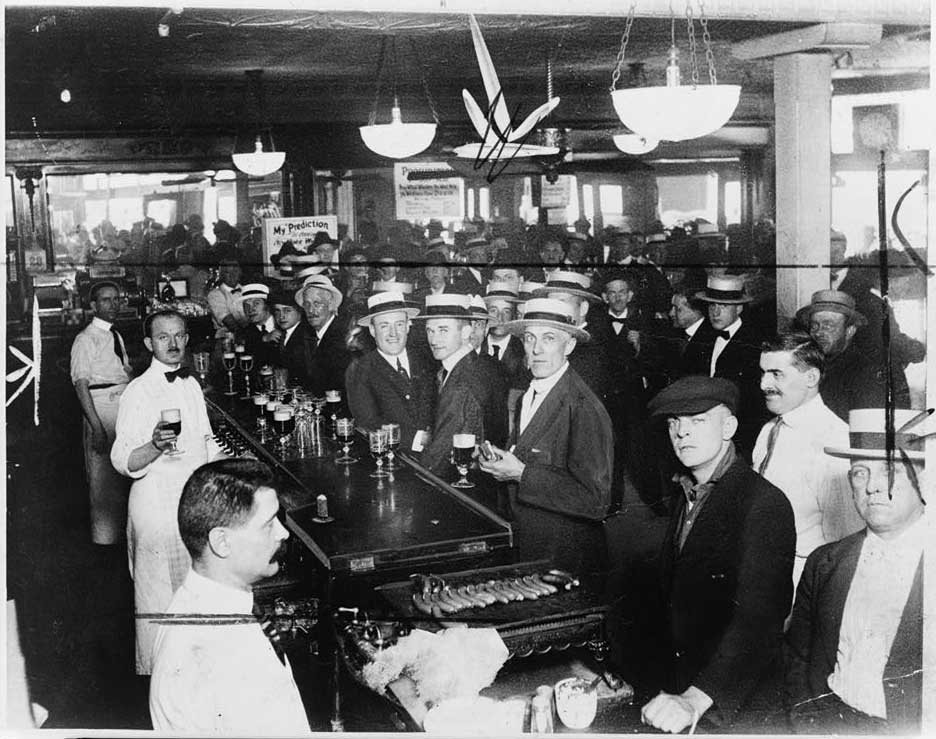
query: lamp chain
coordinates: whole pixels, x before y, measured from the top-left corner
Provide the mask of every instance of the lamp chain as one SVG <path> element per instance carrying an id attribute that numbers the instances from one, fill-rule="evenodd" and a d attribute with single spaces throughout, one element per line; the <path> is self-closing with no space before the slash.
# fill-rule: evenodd
<path id="1" fill-rule="evenodd" d="M 415 55 L 417 64 L 419 68 L 420 76 L 424 91 L 434 123 L 439 125 L 440 121 L 437 112 L 430 90 L 421 55 L 416 45 L 410 39 L 410 46 Z"/>
<path id="2" fill-rule="evenodd" d="M 708 28 L 708 21 L 705 15 L 704 3 L 703 0 L 699 0 L 700 12 L 700 24 L 703 30 L 703 42 L 705 49 L 706 60 L 711 84 L 716 86 L 717 80 L 714 56 L 711 44 L 711 39 Z"/>
<path id="3" fill-rule="evenodd" d="M 635 17 L 636 5 L 636 0 L 633 0 L 629 8 L 624 31 L 621 40 L 621 45 L 616 60 L 616 64 L 612 76 L 610 91 L 614 92 L 621 75 L 623 63 L 625 58 L 627 45 Z"/>
<path id="4" fill-rule="evenodd" d="M 375 125 L 376 121 L 382 83 L 382 78 L 386 57 L 386 36 L 381 41 L 381 47 L 378 65 L 377 77 L 375 94 L 373 106 L 368 118 L 368 125 Z"/>
<path id="5" fill-rule="evenodd" d="M 687 0 L 686 9 L 690 55 L 690 65 L 692 85 L 695 87 L 698 86 L 699 78 L 698 64 L 696 50 L 697 46 L 696 43 L 693 19 L 693 13 L 691 4 L 691 0 Z"/>

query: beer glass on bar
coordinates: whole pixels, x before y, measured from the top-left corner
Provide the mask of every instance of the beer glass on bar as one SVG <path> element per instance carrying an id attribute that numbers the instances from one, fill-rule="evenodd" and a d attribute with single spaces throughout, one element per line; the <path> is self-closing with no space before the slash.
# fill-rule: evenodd
<path id="1" fill-rule="evenodd" d="M 265 393 L 258 393 L 253 396 L 253 403 L 256 416 L 256 428 L 262 439 L 265 434 L 267 424 L 267 420 L 265 415 L 266 409 L 266 405 L 269 401 L 269 396 Z"/>
<path id="2" fill-rule="evenodd" d="M 250 375 L 253 365 L 253 356 L 245 353 L 246 354 L 241 354 L 239 359 L 240 367 L 244 374 L 245 388 L 245 393 L 242 399 L 251 399 L 250 379 Z"/>
<path id="3" fill-rule="evenodd" d="M 369 449 L 376 462 L 376 470 L 369 476 L 373 478 L 386 478 L 390 474 L 383 470 L 383 466 L 384 456 L 387 451 L 387 434 L 385 430 L 381 429 L 368 431 Z"/>
<path id="4" fill-rule="evenodd" d="M 472 458 L 475 447 L 475 435 L 462 433 L 453 435 L 452 461 L 459 473 L 460 479 L 452 484 L 452 487 L 466 489 L 475 487 L 475 485 L 467 479 L 468 471 Z"/>
<path id="5" fill-rule="evenodd" d="M 223 393 L 227 396 L 234 396 L 237 394 L 233 385 L 233 371 L 235 368 L 237 361 L 237 355 L 233 352 L 225 351 L 222 355 L 223 366 L 227 373 L 228 379 L 228 389 Z"/>
<path id="6" fill-rule="evenodd" d="M 326 390 L 326 407 L 325 414 L 328 427 L 332 434 L 332 438 L 336 440 L 336 422 L 341 410 L 341 404 L 342 396 L 340 390 Z"/>
<path id="7" fill-rule="evenodd" d="M 180 409 L 175 408 L 161 410 L 160 415 L 160 423 L 161 427 L 167 430 L 173 431 L 177 438 L 181 432 L 181 416 Z M 175 438 L 170 444 L 169 449 L 163 453 L 167 456 L 172 457 L 181 455 L 185 452 L 177 447 L 177 441 Z"/>
<path id="8" fill-rule="evenodd" d="M 280 455 L 282 459 L 286 459 L 289 438 L 295 427 L 295 420 L 291 406 L 279 404 L 275 408 L 273 417 L 274 423 L 274 430 L 279 435 Z"/>
<path id="9" fill-rule="evenodd" d="M 209 389 L 206 380 L 207 374 L 209 370 L 210 356 L 209 352 L 195 352 L 193 355 L 194 368 L 200 377 L 202 386 L 205 389 Z"/>
<path id="10" fill-rule="evenodd" d="M 395 463 L 395 453 L 400 444 L 400 425 L 395 423 L 383 424 L 381 428 L 387 431 L 388 445 L 387 461 L 385 469 L 391 471 L 400 469 L 400 465 Z"/>
<path id="11" fill-rule="evenodd" d="M 338 418 L 336 422 L 337 435 L 342 444 L 342 454 L 335 459 L 336 464 L 348 465 L 355 463 L 357 459 L 349 454 L 350 448 L 353 443 L 354 425 L 354 418 Z"/>

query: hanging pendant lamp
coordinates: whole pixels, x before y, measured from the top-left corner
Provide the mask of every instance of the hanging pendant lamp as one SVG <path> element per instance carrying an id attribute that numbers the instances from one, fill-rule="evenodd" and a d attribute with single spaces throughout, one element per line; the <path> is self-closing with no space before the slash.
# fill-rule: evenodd
<path id="1" fill-rule="evenodd" d="M 635 4 L 631 5 L 624 31 L 610 90 L 614 108 L 621 121 L 635 134 L 647 140 L 680 141 L 701 137 L 719 129 L 727 123 L 737 106 L 741 88 L 737 85 L 718 85 L 707 22 L 703 7 L 700 13 L 700 20 L 710 81 L 708 85 L 700 84 L 691 0 L 687 0 L 687 13 L 690 52 L 691 84 L 682 85 L 675 36 L 675 13 L 671 17 L 671 43 L 666 71 L 666 85 L 659 86 L 616 89 L 626 52 L 626 47 L 634 20 Z"/>
<path id="2" fill-rule="evenodd" d="M 285 160 L 285 152 L 276 151 L 272 136 L 272 131 L 268 128 L 263 128 L 256 124 L 252 150 L 232 153 L 232 160 L 235 167 L 240 171 L 250 176 L 263 177 L 278 171 L 283 165 Z M 261 118 L 265 109 L 262 97 L 262 70 L 248 70 L 246 73 L 248 78 L 247 91 L 248 100 L 247 104 L 248 110 L 255 110 L 257 121 Z"/>

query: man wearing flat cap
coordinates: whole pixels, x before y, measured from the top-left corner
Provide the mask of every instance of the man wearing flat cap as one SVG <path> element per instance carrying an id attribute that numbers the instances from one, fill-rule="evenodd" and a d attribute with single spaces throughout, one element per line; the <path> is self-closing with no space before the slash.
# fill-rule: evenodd
<path id="1" fill-rule="evenodd" d="M 610 418 L 599 399 L 570 365 L 569 358 L 579 341 L 589 341 L 589 333 L 576 325 L 577 315 L 567 303 L 554 299 L 538 298 L 529 300 L 524 318 L 507 324 L 509 331 L 522 338 L 533 379 L 521 398 L 508 450 L 495 448 L 496 460 L 479 459 L 481 470 L 508 485 L 510 506 L 515 524 L 515 545 L 521 559 L 547 558 L 555 564 L 577 573 L 601 571 L 607 566 L 602 522 L 610 507 L 614 441 Z"/>
<path id="2" fill-rule="evenodd" d="M 346 369 L 352 359 L 345 343 L 345 324 L 337 315 L 343 299 L 342 294 L 325 275 L 313 275 L 306 278 L 302 286 L 295 294 L 296 302 L 302 306 L 311 329 L 305 336 L 304 347 L 304 361 L 309 390 L 322 397 L 327 391 L 344 388 Z"/>
<path id="3" fill-rule="evenodd" d="M 923 658 L 924 549 L 933 539 L 925 514 L 924 437 L 933 430 L 926 422 L 929 413 L 895 409 L 893 447 L 888 455 L 885 412 L 884 408 L 852 410 L 849 416 L 849 446 L 825 447 L 826 454 L 850 461 L 849 481 L 855 506 L 867 526 L 855 534 L 816 549 L 808 558 L 798 587 L 786 644 L 786 686 L 792 726 L 795 732 L 815 734 L 917 734 L 921 731 Z"/>
<path id="4" fill-rule="evenodd" d="M 705 289 L 696 293 L 696 298 L 708 305 L 708 322 L 714 331 L 708 336 L 715 342 L 698 352 L 687 352 L 684 356 L 684 373 L 689 374 L 704 375 L 729 379 L 741 390 L 736 440 L 743 455 L 749 458 L 757 435 L 767 416 L 760 390 L 760 347 L 764 338 L 759 328 L 742 317 L 744 307 L 753 300 L 746 292 L 744 277 L 739 275 L 713 275 L 708 278 Z"/>
<path id="5" fill-rule="evenodd" d="M 825 404 L 845 422 L 848 418 L 849 411 L 856 408 L 884 407 L 886 398 L 886 384 L 884 362 L 879 354 L 869 354 L 854 343 L 857 330 L 867 324 L 866 317 L 856 309 L 854 299 L 846 293 L 836 290 L 820 290 L 813 294 L 810 304 L 800 309 L 796 317 L 797 322 L 807 328 L 811 336 L 821 346 L 826 362 L 826 368 L 819 385 L 819 390 Z M 897 407 L 909 408 L 909 391 L 904 372 L 895 365 L 892 369 L 894 402 Z"/>
<path id="6" fill-rule="evenodd" d="M 702 715 L 715 724 L 737 722 L 739 711 L 757 712 L 763 698 L 765 707 L 775 711 L 779 702 L 783 627 L 792 599 L 792 571 L 796 537 L 792 507 L 781 491 L 755 473 L 736 452 L 732 439 L 737 429 L 738 388 L 728 379 L 689 375 L 671 384 L 652 399 L 648 408 L 652 418 L 665 418 L 672 447 L 685 470 L 677 476 L 678 497 L 663 546 L 661 561 L 665 657 L 660 661 L 666 672 L 662 680 L 662 692 L 642 708 L 642 721 L 672 734 L 694 726 Z"/>
<path id="7" fill-rule="evenodd" d="M 422 450 L 423 437 L 432 425 L 432 397 L 434 392 L 432 368 L 419 352 L 408 351 L 407 344 L 412 320 L 420 311 L 405 301 L 403 294 L 397 291 L 375 293 L 368 300 L 368 313 L 357 321 L 358 325 L 368 329 L 376 344 L 375 348 L 356 359 L 349 365 L 346 375 L 347 396 L 349 407 L 357 425 L 369 429 L 379 429 L 383 424 L 396 423 L 400 425 L 401 448 L 405 450 Z"/>

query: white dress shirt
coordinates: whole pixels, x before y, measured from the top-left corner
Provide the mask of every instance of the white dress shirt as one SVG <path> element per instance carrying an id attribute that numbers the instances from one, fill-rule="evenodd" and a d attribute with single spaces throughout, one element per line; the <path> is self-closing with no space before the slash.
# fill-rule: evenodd
<path id="1" fill-rule="evenodd" d="M 496 337 L 489 333 L 486 338 L 487 344 L 487 351 L 488 355 L 502 360 L 506 351 L 511 338 L 510 334 L 507 334 L 501 337 Z M 497 347 L 497 351 L 495 352 L 495 347 Z"/>
<path id="2" fill-rule="evenodd" d="M 469 344 L 465 344 L 448 357 L 440 362 L 445 371 L 445 380 L 444 385 L 453 369 L 462 358 L 474 349 Z"/>
<path id="3" fill-rule="evenodd" d="M 696 321 L 692 324 L 684 329 L 685 333 L 689 339 L 693 338 L 696 332 L 698 331 L 705 319 L 703 316 Z"/>
<path id="4" fill-rule="evenodd" d="M 206 297 L 213 321 L 216 337 L 222 337 L 231 334 L 223 323 L 224 318 L 232 314 L 239 325 L 246 325 L 246 317 L 243 311 L 242 301 L 238 300 L 239 295 L 234 293 L 235 289 L 239 294 L 241 287 L 239 283 L 234 289 L 223 283 L 219 286 L 209 291 Z"/>
<path id="5" fill-rule="evenodd" d="M 619 315 L 614 314 L 611 310 L 608 310 L 608 315 L 611 321 L 612 321 L 611 325 L 612 329 L 616 335 L 619 335 L 624 326 L 620 325 L 615 325 L 613 321 L 626 321 L 628 314 L 628 310 L 629 309 L 625 308 L 624 312 Z"/>
<path id="6" fill-rule="evenodd" d="M 87 327 L 78 334 L 73 343 L 70 355 L 70 371 L 73 384 L 82 379 L 87 380 L 90 385 L 103 384 L 123 384 L 129 382 L 130 369 L 125 345 L 121 336 L 119 340 L 124 362 L 114 352 L 114 335 L 111 331 L 112 324 L 95 316 Z"/>
<path id="7" fill-rule="evenodd" d="M 567 359 L 560 369 L 548 377 L 544 378 L 535 378 L 530 381 L 529 389 L 522 396 L 520 417 L 518 429 L 518 436 L 523 433 L 525 429 L 548 394 L 559 381 L 569 368 L 569 363 Z"/>
<path id="8" fill-rule="evenodd" d="M 159 627 L 149 702 L 153 727 L 158 732 L 182 732 L 192 735 L 232 734 L 247 735 L 308 735 L 311 730 L 289 663 L 282 664 L 259 623 L 252 615 L 253 592 L 233 588 L 190 570 L 167 608 L 168 614 L 185 614 L 185 622 L 167 619 Z M 204 623 L 197 623 L 199 615 L 207 616 Z"/>
<path id="9" fill-rule="evenodd" d="M 321 342 L 325 334 L 335 320 L 335 316 L 333 313 L 321 328 L 314 329 L 318 342 Z"/>
<path id="10" fill-rule="evenodd" d="M 868 529 L 843 611 L 835 669 L 828 679 L 828 685 L 846 704 L 869 715 L 886 719 L 886 704 L 882 681 L 883 674 L 922 554 L 927 532 L 925 515 L 892 540 L 883 540 Z"/>
<path id="11" fill-rule="evenodd" d="M 392 367 L 394 371 L 399 371 L 398 363 L 405 369 L 408 375 L 412 378 L 412 373 L 410 369 L 410 365 L 408 359 L 408 354 L 405 348 L 400 354 L 395 356 L 387 354 L 382 351 L 378 348 L 377 351 L 380 356 Z"/>
<path id="12" fill-rule="evenodd" d="M 831 446 L 845 448 L 849 446 L 848 424 L 828 408 L 818 394 L 795 409 L 783 414 L 772 455 L 763 473 L 764 478 L 779 488 L 789 500 L 794 513 L 796 533 L 796 556 L 793 573 L 795 588 L 799 581 L 807 555 L 823 544 L 838 540 L 864 527 L 864 522 L 857 513 L 848 481 L 849 461 L 825 454 L 824 447 Z M 752 456 L 754 469 L 758 470 L 767 453 L 769 435 L 775 420 L 766 423 L 757 437 Z"/>
<path id="13" fill-rule="evenodd" d="M 729 341 L 720 336 L 715 339 L 710 366 L 710 377 L 714 377 L 716 372 L 717 361 L 727 345 Z M 737 318 L 733 323 L 724 329 L 728 334 L 731 339 L 740 328 L 742 323 L 741 319 Z"/>

